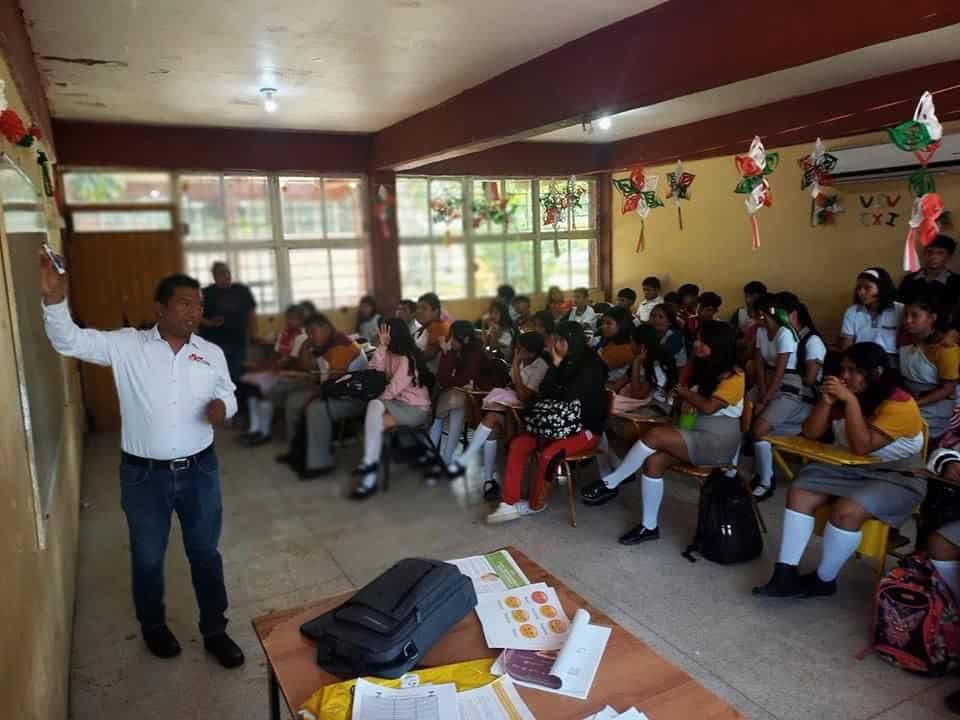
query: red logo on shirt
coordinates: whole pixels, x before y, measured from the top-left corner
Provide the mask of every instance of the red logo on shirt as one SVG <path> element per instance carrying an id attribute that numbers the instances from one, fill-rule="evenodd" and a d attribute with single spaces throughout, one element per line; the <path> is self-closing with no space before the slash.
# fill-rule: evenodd
<path id="1" fill-rule="evenodd" d="M 195 353 L 191 353 L 188 357 L 189 360 L 202 363 L 208 366 L 211 364 L 201 356 Z"/>

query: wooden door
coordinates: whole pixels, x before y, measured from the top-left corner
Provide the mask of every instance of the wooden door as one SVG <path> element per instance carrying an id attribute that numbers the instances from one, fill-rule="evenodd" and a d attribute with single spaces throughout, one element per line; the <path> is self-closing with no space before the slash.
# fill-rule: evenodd
<path id="1" fill-rule="evenodd" d="M 70 284 L 70 300 L 75 319 L 81 326 L 106 330 L 129 326 L 152 325 L 155 320 L 153 301 L 156 284 L 165 276 L 182 271 L 182 255 L 180 242 L 175 231 L 155 231 L 84 233 L 70 232 L 68 247 L 68 265 Z M 116 430 L 120 428 L 120 412 L 111 370 L 83 362 L 81 372 L 84 400 L 92 430 Z"/>

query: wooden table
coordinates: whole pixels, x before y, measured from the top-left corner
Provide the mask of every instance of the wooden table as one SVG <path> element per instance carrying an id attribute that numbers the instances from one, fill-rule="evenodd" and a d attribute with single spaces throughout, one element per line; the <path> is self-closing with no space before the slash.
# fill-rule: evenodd
<path id="1" fill-rule="evenodd" d="M 795 475 L 780 453 L 786 453 L 806 459 L 833 465 L 844 466 L 870 465 L 879 462 L 876 458 L 855 454 L 841 447 L 808 439 L 801 436 L 770 436 L 762 438 L 771 444 L 775 459 L 790 480 Z"/>
<path id="2" fill-rule="evenodd" d="M 742 717 L 739 713 L 680 669 L 663 659 L 637 638 L 612 621 L 608 616 L 590 605 L 556 578 L 515 548 L 507 547 L 509 552 L 532 583 L 545 582 L 554 587 L 568 616 L 572 618 L 577 608 L 583 607 L 591 613 L 593 623 L 609 627 L 613 630 L 589 697 L 586 701 L 517 686 L 518 690 L 537 720 L 579 720 L 600 710 L 608 704 L 622 711 L 634 705 L 652 720 L 714 720 Z M 300 634 L 299 625 L 345 601 L 353 593 L 344 593 L 301 607 L 256 618 L 252 623 L 265 653 L 269 668 L 269 702 L 271 720 L 280 720 L 280 693 L 293 714 L 317 689 L 341 680 L 316 666 L 314 645 Z M 423 666 L 434 666 L 488 657 L 495 658 L 500 652 L 486 646 L 478 618 L 472 611 L 426 654 Z"/>

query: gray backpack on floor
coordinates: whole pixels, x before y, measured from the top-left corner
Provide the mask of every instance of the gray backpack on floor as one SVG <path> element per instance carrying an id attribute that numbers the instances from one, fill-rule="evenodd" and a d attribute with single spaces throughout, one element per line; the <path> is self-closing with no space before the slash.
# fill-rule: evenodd
<path id="1" fill-rule="evenodd" d="M 429 559 L 410 558 L 400 561 L 359 591 L 344 604 L 304 624 L 300 629 L 303 634 L 318 644 L 317 662 L 325 671 L 344 678 L 371 676 L 396 678 L 411 670 L 440 638 L 475 607 L 477 600 L 472 581 L 451 564 Z"/>

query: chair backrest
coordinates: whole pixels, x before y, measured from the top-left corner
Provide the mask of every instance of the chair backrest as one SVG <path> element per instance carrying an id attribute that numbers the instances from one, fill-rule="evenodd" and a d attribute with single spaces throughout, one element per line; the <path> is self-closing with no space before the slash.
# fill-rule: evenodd
<path id="1" fill-rule="evenodd" d="M 741 416 L 740 428 L 742 433 L 748 433 L 752 425 L 754 406 L 752 401 L 748 400 L 744 400 L 743 409 Z"/>
<path id="2" fill-rule="evenodd" d="M 929 426 L 925 420 L 922 420 L 922 428 L 923 442 L 921 452 L 921 461 L 926 464 L 928 455 L 929 445 Z"/>

